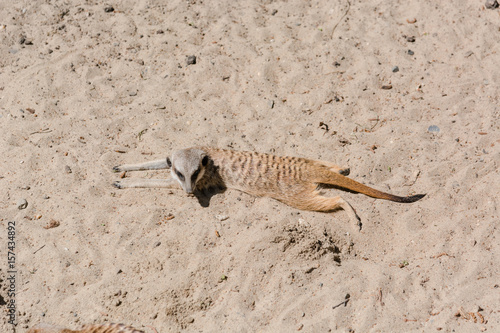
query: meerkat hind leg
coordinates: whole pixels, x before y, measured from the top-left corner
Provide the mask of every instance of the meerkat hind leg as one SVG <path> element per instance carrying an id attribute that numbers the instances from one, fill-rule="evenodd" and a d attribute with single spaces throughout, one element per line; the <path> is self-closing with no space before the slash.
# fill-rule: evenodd
<path id="1" fill-rule="evenodd" d="M 170 169 L 170 167 L 168 163 L 166 158 L 163 159 L 135 164 L 127 164 L 113 167 L 113 172 L 132 171 L 153 170 Z"/>
<path id="2" fill-rule="evenodd" d="M 312 198 L 313 199 L 308 201 L 310 210 L 325 212 L 329 212 L 334 211 L 340 209 L 344 210 L 352 221 L 361 229 L 361 221 L 359 217 L 352 206 L 345 200 L 339 196 L 331 197 L 327 197 L 317 194 Z"/>
<path id="3" fill-rule="evenodd" d="M 318 160 L 314 160 L 317 162 L 329 168 L 329 170 L 333 172 L 338 173 L 344 176 L 348 176 L 350 173 L 350 168 L 348 167 L 342 167 L 335 164 L 331 162 Z"/>
<path id="4" fill-rule="evenodd" d="M 175 179 L 171 178 L 166 179 L 126 179 L 119 181 L 115 181 L 112 185 L 120 189 L 127 188 L 175 188 L 178 183 Z"/>

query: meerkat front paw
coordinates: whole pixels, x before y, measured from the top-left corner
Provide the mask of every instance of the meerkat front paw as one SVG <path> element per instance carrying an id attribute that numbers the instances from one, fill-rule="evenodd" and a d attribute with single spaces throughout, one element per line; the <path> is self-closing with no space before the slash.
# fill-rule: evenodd
<path id="1" fill-rule="evenodd" d="M 119 189 L 123 189 L 124 187 L 121 181 L 116 181 L 112 183 L 113 186 Z"/>
<path id="2" fill-rule="evenodd" d="M 122 171 L 121 166 L 114 166 L 112 170 L 113 172 L 117 173 Z"/>

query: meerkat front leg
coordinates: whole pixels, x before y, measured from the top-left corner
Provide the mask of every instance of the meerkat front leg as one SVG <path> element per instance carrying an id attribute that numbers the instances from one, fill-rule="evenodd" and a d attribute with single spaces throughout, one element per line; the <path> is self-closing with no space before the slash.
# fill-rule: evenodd
<path id="1" fill-rule="evenodd" d="M 113 167 L 113 172 L 132 171 L 153 170 L 170 169 L 171 165 L 168 158 L 136 164 L 127 164 Z"/>
<path id="2" fill-rule="evenodd" d="M 120 189 L 129 188 L 172 188 L 179 187 L 178 182 L 172 178 L 166 179 L 124 179 L 119 181 L 115 181 L 112 185 Z"/>

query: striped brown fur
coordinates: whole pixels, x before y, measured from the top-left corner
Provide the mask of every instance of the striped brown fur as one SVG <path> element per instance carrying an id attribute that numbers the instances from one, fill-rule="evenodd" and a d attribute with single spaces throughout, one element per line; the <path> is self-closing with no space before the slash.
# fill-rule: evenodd
<path id="1" fill-rule="evenodd" d="M 144 331 L 135 329 L 135 328 L 121 324 L 108 323 L 106 324 L 99 324 L 87 325 L 81 328 L 76 330 L 72 330 L 55 326 L 48 324 L 40 324 L 30 329 L 27 333 L 145 333 Z"/>

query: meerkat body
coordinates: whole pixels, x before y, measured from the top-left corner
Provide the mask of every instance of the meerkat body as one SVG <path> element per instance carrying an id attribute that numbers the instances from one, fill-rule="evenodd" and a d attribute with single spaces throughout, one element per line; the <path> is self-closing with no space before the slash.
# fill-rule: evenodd
<path id="1" fill-rule="evenodd" d="M 198 192 L 202 193 L 208 189 L 217 188 L 223 190 L 227 188 L 235 189 L 256 196 L 273 198 L 293 207 L 303 210 L 326 212 L 342 209 L 355 221 L 359 224 L 359 218 L 352 207 L 341 196 L 327 197 L 321 195 L 319 190 L 323 187 L 335 187 L 364 194 L 376 198 L 406 203 L 413 202 L 420 199 L 425 195 L 416 195 L 408 197 L 401 197 L 379 191 L 344 176 L 349 173 L 349 169 L 340 167 L 329 162 L 293 157 L 283 157 L 256 152 L 225 150 L 207 147 L 195 147 L 174 152 L 171 158 L 134 165 L 126 165 L 114 167 L 114 172 L 140 170 L 165 169 L 170 168 L 172 178 L 164 180 L 126 180 L 115 182 L 114 185 L 119 188 L 136 187 L 172 187 L 177 183 L 188 193 Z"/>

